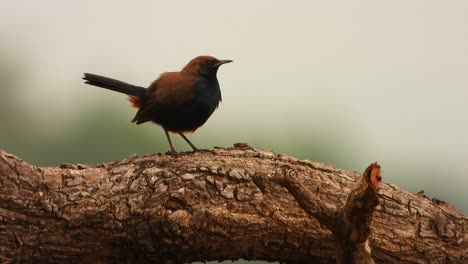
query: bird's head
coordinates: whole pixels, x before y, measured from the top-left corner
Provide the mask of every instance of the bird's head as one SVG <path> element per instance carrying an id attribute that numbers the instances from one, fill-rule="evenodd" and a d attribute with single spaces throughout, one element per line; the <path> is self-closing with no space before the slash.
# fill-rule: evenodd
<path id="1" fill-rule="evenodd" d="M 206 77 L 211 77 L 216 76 L 219 67 L 224 64 L 232 62 L 232 60 L 219 60 L 214 57 L 210 56 L 198 56 L 190 61 L 182 70 L 182 72 L 183 72 L 200 75 Z"/>

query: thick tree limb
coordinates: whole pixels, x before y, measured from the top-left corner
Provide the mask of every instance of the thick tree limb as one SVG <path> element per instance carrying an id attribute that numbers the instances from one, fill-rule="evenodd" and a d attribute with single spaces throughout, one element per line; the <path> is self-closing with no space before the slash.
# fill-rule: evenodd
<path id="1" fill-rule="evenodd" d="M 302 161 L 279 154 L 239 145 L 235 148 L 171 156 L 159 155 L 137 158 L 133 156 L 118 162 L 94 165 L 64 165 L 60 168 L 42 168 L 34 167 L 5 152 L 0 152 L 0 262 L 44 262 L 61 263 L 70 262 L 93 263 L 120 262 L 186 263 L 199 260 L 250 259 L 274 260 L 290 263 L 335 263 L 335 238 L 329 228 L 341 223 L 327 224 L 346 203 L 349 194 L 359 178 L 358 174 L 308 161 Z M 380 202 L 373 213 L 369 241 L 372 248 L 372 256 L 376 263 L 466 263 L 468 256 L 468 219 L 448 204 L 405 192 L 392 184 L 381 183 L 380 188 Z M 272 179 L 283 173 L 285 167 L 294 171 L 294 185 L 313 194 L 314 201 L 308 209 L 292 191 L 298 188 L 284 188 Z"/>

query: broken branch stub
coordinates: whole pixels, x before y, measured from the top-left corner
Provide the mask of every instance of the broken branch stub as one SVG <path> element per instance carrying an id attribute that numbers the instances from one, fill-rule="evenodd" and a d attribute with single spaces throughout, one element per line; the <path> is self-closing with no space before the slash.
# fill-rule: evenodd
<path id="1" fill-rule="evenodd" d="M 374 162 L 367 167 L 363 174 L 354 185 L 348 197 L 346 204 L 339 210 L 337 218 L 337 228 L 332 231 L 336 237 L 337 241 L 337 263 L 374 263 L 371 256 L 371 248 L 368 239 L 371 230 L 370 227 L 374 210 L 378 203 L 379 199 L 378 193 L 380 186 L 381 178 L 381 166 Z"/>

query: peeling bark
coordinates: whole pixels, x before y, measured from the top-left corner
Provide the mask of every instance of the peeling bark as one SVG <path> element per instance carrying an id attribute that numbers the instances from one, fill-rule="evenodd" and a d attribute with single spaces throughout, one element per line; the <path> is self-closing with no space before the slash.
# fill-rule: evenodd
<path id="1" fill-rule="evenodd" d="M 30 263 L 34 262 L 67 263 L 186 263 L 205 260 L 254 259 L 292 263 L 335 263 L 336 241 L 327 223 L 346 203 L 348 195 L 360 177 L 358 173 L 345 171 L 319 163 L 298 160 L 288 156 L 240 145 L 233 148 L 182 154 L 178 156 L 157 155 L 138 158 L 134 156 L 115 162 L 95 165 L 65 164 L 58 168 L 41 168 L 32 166 L 5 152 L 0 152 L 0 263 Z M 375 209 L 370 229 L 369 243 L 372 248 L 372 257 L 376 263 L 468 263 L 468 219 L 449 204 L 406 192 L 391 184 L 380 183 L 380 202 Z M 307 212 L 295 196 L 272 179 L 283 172 L 285 165 L 295 172 L 294 183 L 313 195 L 315 208 Z"/>

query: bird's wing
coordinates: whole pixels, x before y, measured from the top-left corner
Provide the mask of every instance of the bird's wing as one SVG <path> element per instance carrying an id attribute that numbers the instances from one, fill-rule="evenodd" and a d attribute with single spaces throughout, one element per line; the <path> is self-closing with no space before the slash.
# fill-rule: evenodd
<path id="1" fill-rule="evenodd" d="M 162 74 L 160 78 L 154 83 L 155 87 L 154 93 L 151 97 L 157 105 L 166 109 L 177 109 L 192 102 L 195 96 L 196 88 L 199 78 L 193 75 L 189 74 L 182 74 L 178 72 L 172 72 L 168 73 Z"/>
<path id="2" fill-rule="evenodd" d="M 137 124 L 146 122 L 152 120 L 152 116 L 162 113 L 173 112 L 183 108 L 191 103 L 195 96 L 197 82 L 199 78 L 193 75 L 187 74 L 182 74 L 179 72 L 168 72 L 162 74 L 157 80 L 152 83 L 148 89 L 148 98 L 141 106 L 134 119 Z"/>

